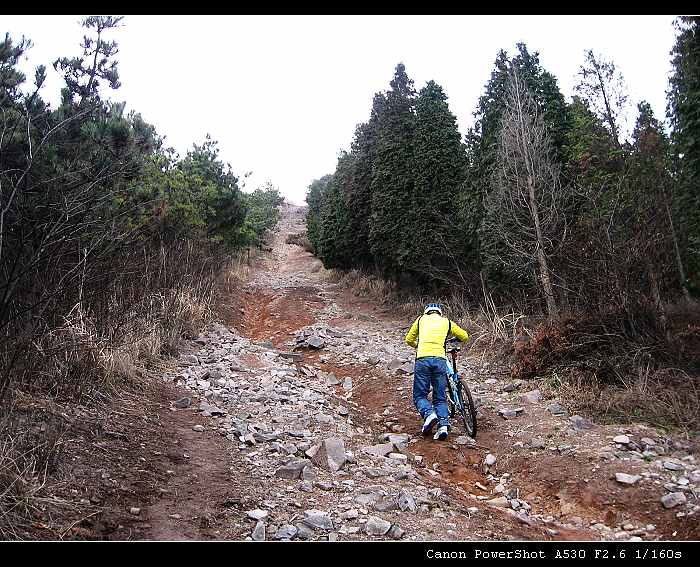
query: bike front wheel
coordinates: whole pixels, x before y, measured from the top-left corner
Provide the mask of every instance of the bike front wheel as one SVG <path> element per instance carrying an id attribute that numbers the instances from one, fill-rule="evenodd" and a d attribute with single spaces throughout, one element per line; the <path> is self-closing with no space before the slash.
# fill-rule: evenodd
<path id="1" fill-rule="evenodd" d="M 456 385 L 457 397 L 459 398 L 451 407 L 451 414 L 454 415 L 454 409 L 458 410 L 467 434 L 470 438 L 475 438 L 477 431 L 477 422 L 475 406 L 468 386 L 460 378 Z"/>

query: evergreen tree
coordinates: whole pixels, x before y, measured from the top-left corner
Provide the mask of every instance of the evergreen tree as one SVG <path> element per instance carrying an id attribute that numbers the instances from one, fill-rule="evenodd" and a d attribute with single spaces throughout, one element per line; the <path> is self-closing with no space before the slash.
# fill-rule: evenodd
<path id="1" fill-rule="evenodd" d="M 444 90 L 432 80 L 420 92 L 416 102 L 415 165 L 415 191 L 414 206 L 410 220 L 412 245 L 410 264 L 410 269 L 432 280 L 452 281 L 459 272 L 461 247 L 459 242 L 462 237 L 458 222 L 456 201 L 466 177 L 466 158 L 455 116 L 450 112 Z"/>
<path id="2" fill-rule="evenodd" d="M 352 236 L 354 246 L 353 263 L 355 267 L 371 267 L 373 263 L 373 258 L 370 245 L 370 228 L 372 209 L 372 198 L 371 187 L 374 167 L 377 154 L 379 127 L 379 117 L 382 113 L 386 99 L 380 92 L 374 96 L 372 111 L 369 121 L 358 126 L 356 130 L 351 150 L 354 161 L 350 180 L 346 188 L 345 194 L 348 218 L 347 232 Z"/>
<path id="3" fill-rule="evenodd" d="M 618 149 L 622 148 L 620 137 L 621 122 L 627 102 L 626 88 L 622 74 L 617 70 L 614 62 L 606 60 L 602 55 L 595 55 L 592 50 L 587 50 L 585 62 L 581 67 L 579 73 L 580 80 L 575 89 L 589 104 L 590 109 L 606 124 L 612 141 Z"/>
<path id="4" fill-rule="evenodd" d="M 323 197 L 320 213 L 320 229 L 319 233 L 320 253 L 319 258 L 323 261 L 325 268 L 337 268 L 346 269 L 353 265 L 354 236 L 348 232 L 348 217 L 345 194 L 347 186 L 351 178 L 353 160 L 350 154 L 343 152 L 339 157 L 336 171 L 330 178 Z"/>
<path id="5" fill-rule="evenodd" d="M 313 252 L 316 256 L 320 258 L 322 253 L 320 245 L 321 229 L 321 210 L 326 190 L 332 175 L 325 175 L 320 179 L 314 180 L 309 186 L 306 197 L 306 202 L 308 207 L 306 219 L 307 233 L 308 238 L 312 246 Z"/>
<path id="6" fill-rule="evenodd" d="M 688 283 L 696 295 L 700 290 L 700 78 L 700 16 L 684 16 L 677 19 L 675 23 L 677 31 L 676 43 L 671 53 L 672 57 L 673 72 L 669 84 L 667 113 L 672 127 L 672 140 L 677 182 L 672 201 L 678 222 L 678 230 L 682 256 L 688 270 Z"/>
<path id="7" fill-rule="evenodd" d="M 377 268 L 386 275 L 397 276 L 408 268 L 411 251 L 411 228 L 409 224 L 414 206 L 414 175 L 415 93 L 412 80 L 407 76 L 404 65 L 400 63 L 396 66 L 395 74 L 378 118 L 379 129 L 377 155 L 374 166 L 371 187 L 372 212 L 370 226 L 370 244 Z"/>

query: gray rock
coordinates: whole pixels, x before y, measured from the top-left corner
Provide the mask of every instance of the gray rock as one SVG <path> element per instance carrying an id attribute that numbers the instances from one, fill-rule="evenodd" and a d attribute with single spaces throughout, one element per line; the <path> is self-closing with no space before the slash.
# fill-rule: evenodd
<path id="1" fill-rule="evenodd" d="M 522 408 L 517 408 L 511 409 L 503 408 L 498 410 L 498 413 L 505 419 L 510 419 L 514 418 L 525 410 Z"/>
<path id="2" fill-rule="evenodd" d="M 328 512 L 317 510 L 306 510 L 304 519 L 301 522 L 316 530 L 333 530 L 333 524 L 330 516 Z"/>
<path id="3" fill-rule="evenodd" d="M 311 432 L 307 430 L 292 430 L 287 432 L 287 435 L 297 438 L 305 438 L 310 436 Z"/>
<path id="4" fill-rule="evenodd" d="M 290 360 L 293 362 L 301 362 L 305 359 L 303 353 L 291 352 L 279 352 L 278 354 L 282 357 Z"/>
<path id="5" fill-rule="evenodd" d="M 663 462 L 663 467 L 667 470 L 676 471 L 680 471 L 684 470 L 685 467 L 681 464 L 673 461 L 668 460 Z"/>
<path id="6" fill-rule="evenodd" d="M 687 500 L 685 494 L 682 492 L 672 492 L 661 497 L 661 502 L 665 508 L 669 509 L 685 503 Z"/>
<path id="7" fill-rule="evenodd" d="M 377 468 L 367 468 L 363 470 L 363 471 L 366 476 L 370 478 L 376 478 L 388 476 L 392 473 L 386 470 Z"/>
<path id="8" fill-rule="evenodd" d="M 417 509 L 416 501 L 411 494 L 406 492 L 402 491 L 399 496 L 398 503 L 399 508 L 403 511 L 408 511 L 415 512 Z"/>
<path id="9" fill-rule="evenodd" d="M 341 519 L 350 520 L 357 519 L 359 516 L 359 512 L 355 509 L 351 509 L 347 511 L 340 514 Z"/>
<path id="10" fill-rule="evenodd" d="M 301 475 L 301 479 L 305 481 L 314 481 L 316 477 L 315 473 L 312 467 L 310 466 L 306 466 L 302 471 Z"/>
<path id="11" fill-rule="evenodd" d="M 213 415 L 211 416 L 218 415 L 223 415 L 227 413 L 226 411 L 216 406 L 205 401 L 202 401 L 199 406 L 199 410 L 206 414 Z"/>
<path id="12" fill-rule="evenodd" d="M 398 374 L 413 374 L 414 370 L 414 365 L 411 363 L 405 363 L 395 371 Z"/>
<path id="13" fill-rule="evenodd" d="M 331 471 L 336 472 L 342 468 L 346 461 L 345 446 L 342 438 L 328 438 L 321 443 L 319 448 L 312 457 L 312 462 L 321 467 Z"/>
<path id="14" fill-rule="evenodd" d="M 386 535 L 391 538 L 397 540 L 399 540 L 403 538 L 405 534 L 405 531 L 400 527 L 396 524 L 393 524 L 390 529 Z"/>
<path id="15" fill-rule="evenodd" d="M 275 473 L 275 477 L 293 480 L 301 478 L 303 470 L 311 465 L 311 461 L 307 460 L 294 460 L 280 468 Z"/>
<path id="16" fill-rule="evenodd" d="M 575 430 L 582 430 L 591 429 L 595 426 L 593 423 L 579 415 L 574 415 L 568 418 Z"/>
<path id="17" fill-rule="evenodd" d="M 318 422 L 327 425 L 332 425 L 334 424 L 334 420 L 333 416 L 327 414 L 321 413 L 316 415 L 315 414 L 314 419 Z"/>
<path id="18" fill-rule="evenodd" d="M 320 337 L 316 335 L 315 335 L 307 339 L 306 344 L 310 347 L 315 349 L 319 349 L 324 348 L 326 344 L 324 340 Z"/>
<path id="19" fill-rule="evenodd" d="M 539 389 L 537 389 L 524 393 L 521 397 L 522 400 L 529 403 L 536 403 L 542 400 L 542 395 Z"/>
<path id="20" fill-rule="evenodd" d="M 314 529 L 302 522 L 298 522 L 294 526 L 297 530 L 297 538 L 305 540 L 313 539 L 314 535 Z"/>
<path id="21" fill-rule="evenodd" d="M 338 411 L 338 414 L 342 416 L 346 416 L 349 415 L 349 411 L 346 407 L 340 406 L 337 411 Z"/>
<path id="22" fill-rule="evenodd" d="M 339 385 L 341 382 L 334 374 L 330 373 L 325 376 L 325 381 L 327 385 L 332 386 Z"/>
<path id="23" fill-rule="evenodd" d="M 285 524 L 280 527 L 275 534 L 274 537 L 277 540 L 286 540 L 293 539 L 297 535 L 298 529 L 293 525 L 289 524 Z"/>
<path id="24" fill-rule="evenodd" d="M 532 449 L 544 449 L 546 446 L 545 440 L 542 438 L 538 437 L 530 440 L 529 444 L 528 442 L 528 447 Z"/>
<path id="25" fill-rule="evenodd" d="M 305 451 L 305 455 L 312 460 L 316 453 L 320 450 L 321 445 L 320 443 L 315 445 L 314 445 Z"/>
<path id="26" fill-rule="evenodd" d="M 618 444 L 627 445 L 630 443 L 630 438 L 626 435 L 618 435 L 613 438 L 613 442 Z"/>
<path id="27" fill-rule="evenodd" d="M 266 524 L 260 520 L 256 525 L 253 531 L 251 536 L 254 541 L 266 541 Z"/>
<path id="28" fill-rule="evenodd" d="M 379 435 L 378 440 L 384 443 L 391 443 L 395 445 L 402 444 L 407 444 L 411 438 L 409 434 L 387 433 L 389 432 Z"/>
<path id="29" fill-rule="evenodd" d="M 520 383 L 510 383 L 506 385 L 502 388 L 503 393 L 504 392 L 512 392 L 519 388 L 520 387 Z"/>
<path id="30" fill-rule="evenodd" d="M 352 378 L 348 377 L 346 377 L 343 382 L 342 386 L 344 390 L 348 391 L 352 389 L 353 385 Z"/>
<path id="31" fill-rule="evenodd" d="M 389 496 L 385 497 L 382 497 L 375 501 L 372 506 L 375 511 L 381 512 L 385 512 L 399 509 L 399 504 L 395 498 Z"/>
<path id="32" fill-rule="evenodd" d="M 373 507 L 375 503 L 379 501 L 382 497 L 381 493 L 374 492 L 372 493 L 368 493 L 360 494 L 355 497 L 355 502 L 361 506 L 368 507 Z"/>
<path id="33" fill-rule="evenodd" d="M 458 436 L 455 441 L 459 445 L 473 445 L 475 444 L 475 440 L 467 436 Z"/>
<path id="34" fill-rule="evenodd" d="M 259 509 L 256 509 L 248 511 L 247 510 L 246 514 L 248 517 L 257 521 L 260 521 L 268 517 L 268 512 L 265 510 Z"/>
<path id="35" fill-rule="evenodd" d="M 279 439 L 278 435 L 271 433 L 254 432 L 253 435 L 254 440 L 259 443 L 275 441 Z"/>
<path id="36" fill-rule="evenodd" d="M 375 516 L 370 516 L 365 524 L 365 532 L 369 535 L 378 536 L 387 534 L 391 528 L 392 524 L 387 521 Z"/>
<path id="37" fill-rule="evenodd" d="M 174 406 L 179 409 L 184 409 L 190 406 L 192 402 L 191 398 L 187 397 L 183 397 L 174 402 Z"/>
<path id="38" fill-rule="evenodd" d="M 390 453 L 394 451 L 394 447 L 393 443 L 386 443 L 368 447 L 364 447 L 362 450 L 366 453 L 377 456 L 381 457 L 385 457 Z"/>
<path id="39" fill-rule="evenodd" d="M 506 508 L 511 508 L 510 502 L 505 496 L 500 496 L 486 501 L 487 504 L 495 507 Z"/>
<path id="40" fill-rule="evenodd" d="M 493 455 L 489 453 L 489 454 L 486 455 L 484 462 L 484 464 L 488 466 L 492 466 L 497 462 L 497 458 Z"/>
<path id="41" fill-rule="evenodd" d="M 568 411 L 565 407 L 560 404 L 555 402 L 556 403 L 549 404 L 546 409 L 553 415 L 564 416 L 568 415 Z"/>
<path id="42" fill-rule="evenodd" d="M 618 483 L 629 485 L 633 485 L 637 483 L 642 477 L 638 475 L 631 475 L 624 473 L 615 473 L 615 477 Z"/>

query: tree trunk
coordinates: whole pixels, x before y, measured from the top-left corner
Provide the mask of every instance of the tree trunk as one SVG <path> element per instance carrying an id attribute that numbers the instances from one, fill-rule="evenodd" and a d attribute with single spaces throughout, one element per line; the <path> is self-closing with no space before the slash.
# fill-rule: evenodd
<path id="1" fill-rule="evenodd" d="M 648 270 L 651 286 L 652 295 L 654 300 L 664 334 L 668 342 L 671 342 L 671 337 L 666 311 L 661 299 L 657 275 L 655 271 L 650 266 Z"/>
<path id="2" fill-rule="evenodd" d="M 539 267 L 540 277 L 542 284 L 547 305 L 548 315 L 550 319 L 558 316 L 558 309 L 556 304 L 555 297 L 549 275 L 549 271 L 546 258 L 544 252 L 544 243 L 541 230 L 539 215 L 534 189 L 534 183 L 532 176 L 528 176 L 529 197 L 531 214 L 535 225 L 537 240 L 537 258 Z"/>
<path id="3" fill-rule="evenodd" d="M 686 278 L 678 243 L 674 225 L 665 189 L 662 186 L 662 193 L 665 207 L 671 231 L 677 265 L 679 273 L 682 292 L 686 301 L 690 301 L 690 295 L 686 285 Z"/>

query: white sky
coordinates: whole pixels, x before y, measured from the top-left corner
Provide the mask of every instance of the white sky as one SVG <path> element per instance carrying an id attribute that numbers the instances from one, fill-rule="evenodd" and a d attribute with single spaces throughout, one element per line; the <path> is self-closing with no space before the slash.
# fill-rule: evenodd
<path id="1" fill-rule="evenodd" d="M 636 104 L 643 98 L 649 101 L 658 119 L 665 118 L 665 93 L 671 68 L 669 53 L 674 43 L 673 16 L 182 16 L 137 16 L 125 16 L 124 26 L 109 37 L 118 41 L 121 88 L 109 96 L 114 100 L 127 100 L 127 110 L 137 110 L 181 155 L 208 133 L 219 142 L 220 156 L 239 174 L 253 170 L 245 189 L 251 190 L 269 180 L 291 201 L 301 204 L 310 181 L 334 170 L 339 150 L 349 148 L 356 125 L 368 119 L 374 92 L 388 89 L 396 63 L 402 60 L 418 91 L 431 78 L 443 86 L 463 135 L 473 122 L 473 114 L 500 47 L 513 54 L 517 41 L 524 41 L 531 52 L 539 51 L 541 64 L 558 78 L 561 90 L 569 100 L 587 48 L 612 59 L 624 75 L 630 95 L 630 120 L 634 121 Z M 56 104 L 62 84 L 51 64 L 56 57 L 78 55 L 83 32 L 78 23 L 80 16 L 0 16 L 0 34 L 8 31 L 16 41 L 23 34 L 35 43 L 22 67 L 31 79 L 33 66 L 46 63 L 49 76 L 42 97 Z"/>

